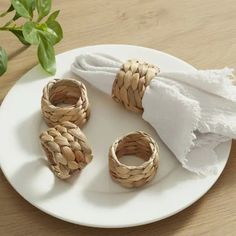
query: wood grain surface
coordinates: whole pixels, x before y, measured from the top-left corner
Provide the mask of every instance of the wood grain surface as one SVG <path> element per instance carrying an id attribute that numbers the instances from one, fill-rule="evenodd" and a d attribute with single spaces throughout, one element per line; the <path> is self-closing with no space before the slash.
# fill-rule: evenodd
<path id="1" fill-rule="evenodd" d="M 61 9 L 60 21 L 64 30 L 64 39 L 56 48 L 57 54 L 71 49 L 88 45 L 114 43 L 139 45 L 154 48 L 174 55 L 188 62 L 198 68 L 221 68 L 225 66 L 236 67 L 236 0 L 168 0 L 121 0 L 117 1 L 111 0 L 59 0 L 54 2 L 54 9 Z M 1 172 L 0 177 L 0 236 L 14 236 L 29 235 L 43 236 L 48 235 L 55 236 L 66 235 L 122 235 L 126 236 L 153 235 L 222 235 L 231 236 L 235 235 L 236 227 L 236 142 L 233 142 L 231 153 L 228 163 L 223 173 L 217 182 L 204 197 L 191 206 L 180 213 L 167 219 L 147 225 L 123 229 L 99 229 L 80 226 L 67 223 L 47 215 L 29 204 L 18 194 L 12 189 Z M 20 77 L 37 63 L 35 47 L 25 48 L 11 35 L 6 32 L 0 32 L 0 45 L 6 48 L 10 56 L 10 61 L 8 71 L 0 80 L 0 100 L 2 100 L 8 91 Z M 0 13 L 8 6 L 8 0 L 1 0 L 0 7 Z M 4 22 L 0 19 L 0 25 Z"/>

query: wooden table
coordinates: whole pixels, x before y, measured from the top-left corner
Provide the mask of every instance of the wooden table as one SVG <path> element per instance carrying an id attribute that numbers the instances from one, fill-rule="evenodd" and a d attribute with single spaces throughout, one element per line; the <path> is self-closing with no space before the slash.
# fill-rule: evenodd
<path id="1" fill-rule="evenodd" d="M 163 0 L 121 0 L 117 1 L 105 0 L 94 1 L 90 0 L 62 0 L 54 2 L 54 9 L 61 9 L 60 21 L 64 30 L 64 39 L 56 48 L 57 54 L 71 49 L 88 45 L 112 43 L 140 45 L 157 49 L 174 55 L 188 62 L 197 68 L 221 68 L 225 66 L 235 67 L 236 56 L 236 5 L 234 0 L 197 0 L 173 0 L 169 1 Z M 67 223 L 47 215 L 26 202 L 8 183 L 1 172 L 0 177 L 1 181 L 0 188 L 0 236 L 22 235 L 26 236 L 31 235 L 115 235 L 228 235 L 235 235 L 236 227 L 236 142 L 233 142 L 231 153 L 228 163 L 221 177 L 208 193 L 197 202 L 180 213 L 162 221 L 138 227 L 122 229 L 99 229 L 80 226 Z M 0 80 L 0 100 L 2 100 L 8 91 L 20 77 L 37 63 L 36 54 L 36 48 L 32 47 L 27 49 L 23 48 L 12 35 L 5 32 L 0 32 L 0 45 L 6 48 L 10 56 L 9 70 Z M 1 0 L 0 13 L 6 8 L 9 1 Z"/>

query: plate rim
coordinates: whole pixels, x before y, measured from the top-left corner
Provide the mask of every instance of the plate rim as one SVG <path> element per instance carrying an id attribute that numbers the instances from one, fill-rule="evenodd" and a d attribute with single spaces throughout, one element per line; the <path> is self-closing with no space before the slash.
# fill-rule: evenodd
<path id="1" fill-rule="evenodd" d="M 136 223 L 129 223 L 125 225 L 114 225 L 108 224 L 110 225 L 103 224 L 105 225 L 101 225 L 91 223 L 71 220 L 69 220 L 51 212 L 44 209 L 40 206 L 35 204 L 30 200 L 23 196 L 13 185 L 5 172 L 5 170 L 1 168 L 2 164 L 2 159 L 0 156 L 0 167 L 4 175 L 8 182 L 17 193 L 24 199 L 32 205 L 47 214 L 54 217 L 64 221 L 72 223 L 91 227 L 102 228 L 122 228 L 133 227 L 147 224 L 155 222 L 167 218 L 176 214 L 182 211 L 190 206 L 196 202 L 208 192 L 213 186 L 217 181 L 221 175 L 228 161 L 231 147 L 232 143 L 232 140 L 226 142 L 228 146 L 227 155 L 227 159 L 224 164 L 222 170 L 218 175 L 216 179 L 212 182 L 203 194 L 198 197 L 200 198 L 195 199 L 176 211 L 165 215 L 163 217 L 159 217 L 144 221 Z M 176 60 L 178 60 L 190 66 L 194 69 L 196 69 L 195 67 L 183 60 L 170 54 L 157 50 L 153 48 L 149 48 L 140 46 L 125 44 L 100 44 L 96 45 L 90 45 L 88 46 L 75 48 L 56 55 L 56 57 L 63 56 L 63 54 L 70 53 L 79 49 L 93 48 L 98 47 L 128 47 L 139 48 L 143 50 L 148 50 L 154 53 L 158 53 L 163 54 Z M 20 80 L 34 69 L 40 66 L 36 65 L 31 68 L 31 69 L 21 76 L 11 88 L 7 94 L 4 98 L 0 107 L 0 118 L 1 120 L 3 110 L 5 106 L 5 102 L 10 95 L 13 88 L 17 85 Z M 50 76 L 44 75 L 48 77 Z"/>

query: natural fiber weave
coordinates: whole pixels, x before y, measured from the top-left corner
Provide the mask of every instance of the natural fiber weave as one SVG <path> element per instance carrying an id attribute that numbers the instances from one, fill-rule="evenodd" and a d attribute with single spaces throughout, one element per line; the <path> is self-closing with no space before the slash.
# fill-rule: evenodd
<path id="1" fill-rule="evenodd" d="M 61 79 L 63 80 L 54 79 L 53 81 L 49 82 L 46 86 L 43 91 L 43 95 L 41 101 L 41 107 L 44 118 L 47 124 L 52 127 L 64 121 L 69 121 L 75 123 L 77 126 L 81 127 L 86 123 L 89 118 L 90 114 L 90 108 L 85 85 L 81 82 L 73 79 Z"/>
<path id="2" fill-rule="evenodd" d="M 60 125 L 56 125 L 54 128 L 50 128 L 46 131 L 40 135 L 41 144 L 46 154 L 51 168 L 54 173 L 58 177 L 62 179 L 66 179 L 70 177 L 74 172 L 83 169 L 92 159 L 92 152 L 87 140 L 87 139 L 78 126 L 70 122 L 64 122 Z"/>
<path id="3" fill-rule="evenodd" d="M 146 88 L 150 83 L 150 82 L 157 74 L 160 70 L 156 66 L 143 62 L 136 60 L 129 60 L 123 64 L 120 70 L 117 74 L 116 78 L 113 84 L 112 95 L 113 99 L 119 103 L 123 104 L 127 109 L 139 113 L 143 113 L 142 100 Z"/>
<path id="4" fill-rule="evenodd" d="M 157 143 L 147 134 L 140 131 L 138 132 L 131 133 L 115 141 L 110 148 L 109 153 L 109 167 L 111 176 L 113 180 L 125 187 L 129 188 L 138 187 L 143 185 L 147 183 L 153 179 L 156 173 L 159 163 L 159 149 Z M 128 166 L 124 164 L 119 161 L 120 158 L 126 155 L 133 155 L 137 156 L 141 158 L 145 161 L 142 165 L 138 166 Z"/>

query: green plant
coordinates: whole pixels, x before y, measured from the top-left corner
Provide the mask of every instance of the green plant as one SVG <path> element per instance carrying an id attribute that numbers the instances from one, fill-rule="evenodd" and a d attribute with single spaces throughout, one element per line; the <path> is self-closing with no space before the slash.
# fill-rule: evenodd
<path id="1" fill-rule="evenodd" d="M 9 8 L 4 12 L 0 16 L 3 17 L 10 13 L 14 13 L 12 19 L 2 26 L 0 26 L 0 31 L 8 31 L 12 33 L 19 39 L 22 44 L 27 45 L 36 45 L 38 48 L 37 53 L 39 62 L 45 71 L 53 75 L 56 71 L 56 67 L 54 45 L 58 43 L 63 37 L 63 33 L 62 29 L 60 25 L 56 19 L 59 13 L 59 10 L 54 12 L 50 14 L 52 4 L 50 0 L 11 0 L 11 4 Z M 5 50 L 0 46 L 0 76 L 6 72 L 7 68 L 7 54 Z M 23 18 L 25 22 L 21 25 L 17 25 L 16 21 L 20 18 Z"/>

